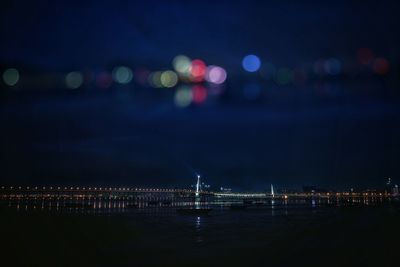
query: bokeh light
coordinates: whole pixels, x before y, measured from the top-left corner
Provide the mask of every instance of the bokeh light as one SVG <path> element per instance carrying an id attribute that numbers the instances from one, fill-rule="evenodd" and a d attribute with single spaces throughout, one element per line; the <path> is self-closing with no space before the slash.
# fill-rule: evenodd
<path id="1" fill-rule="evenodd" d="M 161 82 L 161 77 L 162 73 L 161 71 L 157 71 L 149 74 L 148 79 L 148 83 L 149 83 L 151 87 L 155 88 L 159 88 L 163 87 L 162 83 Z"/>
<path id="2" fill-rule="evenodd" d="M 289 84 L 292 80 L 293 76 L 293 74 L 291 70 L 287 68 L 279 68 L 276 74 L 276 78 L 275 76 L 276 82 L 280 85 L 285 85 Z"/>
<path id="3" fill-rule="evenodd" d="M 163 86 L 169 88 L 173 87 L 177 84 L 178 80 L 178 76 L 177 75 L 174 71 L 168 70 L 168 71 L 163 71 L 160 77 L 160 81 L 162 85 Z"/>
<path id="4" fill-rule="evenodd" d="M 209 82 L 216 84 L 220 84 L 224 83 L 227 77 L 227 75 L 226 70 L 221 67 L 212 65 L 207 68 L 206 79 Z"/>
<path id="5" fill-rule="evenodd" d="M 121 84 L 125 84 L 130 83 L 133 77 L 133 74 L 131 69 L 127 67 L 123 66 L 119 66 L 119 67 L 114 68 L 112 74 L 114 81 Z"/>
<path id="6" fill-rule="evenodd" d="M 76 89 L 80 87 L 83 83 L 84 79 L 83 75 L 79 72 L 71 72 L 67 74 L 65 78 L 65 81 L 67 88 L 74 89 Z"/>
<path id="7" fill-rule="evenodd" d="M 192 94 L 192 90 L 187 86 L 180 86 L 176 91 L 174 97 L 174 102 L 177 107 L 183 108 L 189 106 L 191 103 L 193 98 Z"/>
<path id="8" fill-rule="evenodd" d="M 200 82 L 204 81 L 205 76 L 207 68 L 205 62 L 199 59 L 196 59 L 191 62 L 190 71 L 191 76 L 191 80 L 194 82 Z"/>
<path id="9" fill-rule="evenodd" d="M 172 64 L 175 71 L 182 75 L 188 75 L 190 71 L 191 64 L 191 60 L 189 57 L 182 55 L 177 55 L 173 60 Z"/>
<path id="10" fill-rule="evenodd" d="M 255 55 L 248 55 L 243 58 L 242 63 L 243 68 L 248 72 L 254 72 L 258 71 L 261 66 L 261 62 L 259 58 Z"/>
<path id="11" fill-rule="evenodd" d="M 197 104 L 200 104 L 204 102 L 207 98 L 207 90 L 204 86 L 200 85 L 195 85 L 194 87 L 193 85 L 192 92 L 193 102 Z"/>
<path id="12" fill-rule="evenodd" d="M 384 58 L 377 58 L 374 60 L 373 67 L 373 71 L 378 74 L 380 75 L 384 75 L 388 73 L 390 66 L 388 60 L 387 60 Z"/>
<path id="13" fill-rule="evenodd" d="M 326 61 L 325 62 L 324 66 L 325 72 L 331 75 L 338 75 L 341 71 L 341 63 L 338 59 L 334 58 L 331 58 Z"/>
<path id="14" fill-rule="evenodd" d="M 19 80 L 20 76 L 18 70 L 14 68 L 10 68 L 6 70 L 5 70 L 2 76 L 4 83 L 9 86 L 13 86 L 17 84 Z"/>
<path id="15" fill-rule="evenodd" d="M 223 84 L 212 84 L 212 83 L 207 87 L 208 89 L 209 95 L 219 96 L 220 95 L 225 91 L 225 88 Z"/>

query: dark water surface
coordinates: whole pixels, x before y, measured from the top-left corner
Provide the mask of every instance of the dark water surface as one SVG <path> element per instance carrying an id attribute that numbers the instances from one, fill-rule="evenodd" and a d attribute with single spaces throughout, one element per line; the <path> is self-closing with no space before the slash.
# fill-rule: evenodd
<path id="1" fill-rule="evenodd" d="M 7 264 L 1 266 L 218 266 L 341 266 L 395 266 L 399 262 L 398 255 L 400 232 L 400 211 L 396 204 L 382 204 L 373 206 L 337 207 L 299 205 L 298 207 L 266 206 L 237 211 L 215 206 L 209 216 L 193 216 L 177 215 L 174 208 L 149 208 L 125 210 L 121 212 L 95 213 L 80 211 L 53 212 L 48 210 L 19 210 L 12 208 L 2 208 L 0 222 L 2 251 L 1 262 Z"/>

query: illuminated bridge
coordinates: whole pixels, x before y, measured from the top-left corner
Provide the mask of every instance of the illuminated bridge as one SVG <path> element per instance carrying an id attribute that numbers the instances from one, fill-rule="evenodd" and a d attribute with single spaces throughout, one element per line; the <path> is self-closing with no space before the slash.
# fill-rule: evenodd
<path id="1" fill-rule="evenodd" d="M 95 198 L 102 198 L 106 199 L 110 198 L 119 199 L 153 199 L 191 198 L 196 195 L 196 190 L 187 189 L 155 188 L 123 187 L 102 187 L 54 186 L 31 187 L 13 186 L 2 186 L 0 189 L 0 197 L 14 197 L 33 198 L 40 197 L 44 198 L 49 197 L 72 197 Z M 391 195 L 383 193 L 351 193 L 347 192 L 333 193 L 284 193 L 279 194 L 274 192 L 268 193 L 240 192 L 236 193 L 232 192 L 223 192 L 203 191 L 199 191 L 200 196 L 206 198 L 213 197 L 217 199 L 267 199 L 274 198 L 278 199 L 297 198 L 323 198 L 340 197 L 345 198 L 350 197 L 354 198 L 361 197 L 386 197 Z"/>

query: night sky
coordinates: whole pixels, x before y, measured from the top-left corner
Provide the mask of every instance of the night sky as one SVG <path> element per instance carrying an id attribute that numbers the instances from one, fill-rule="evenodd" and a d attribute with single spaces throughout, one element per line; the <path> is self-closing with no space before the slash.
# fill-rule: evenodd
<path id="1" fill-rule="evenodd" d="M 13 89 L 1 83 L 0 108 L 0 181 L 6 184 L 71 185 L 187 186 L 194 183 L 194 174 L 201 173 L 206 181 L 216 188 L 224 186 L 242 190 L 265 190 L 271 182 L 278 188 L 296 188 L 311 184 L 329 188 L 361 188 L 383 186 L 385 177 L 400 181 L 400 137 L 399 46 L 398 6 L 395 1 L 261 1 L 151 1 L 10 1 L 0 4 L 0 72 L 10 67 L 21 69 L 21 84 Z M 91 85 L 74 91 L 63 89 L 56 81 L 53 88 L 44 90 L 41 84 L 50 74 L 57 77 L 71 70 L 108 70 L 118 63 L 136 68 L 144 66 L 151 70 L 171 68 L 171 60 L 180 53 L 226 67 L 228 75 L 222 95 L 201 105 L 193 105 L 182 110 L 173 104 L 174 89 L 145 88 L 133 82 L 125 87 L 114 85 L 106 90 Z M 300 86 L 290 85 L 280 86 L 255 74 L 246 74 L 241 66 L 242 57 L 254 53 L 263 61 L 290 68 L 311 65 L 322 58 L 338 58 L 343 64 L 343 75 L 327 80 L 314 79 Z M 357 50 L 366 47 L 390 62 L 390 70 L 384 76 L 374 75 L 357 66 Z M 248 84 L 257 85 L 261 90 L 258 99 L 247 99 L 239 92 Z M 28 86 L 23 74 L 27 77 L 36 77 L 34 85 Z"/>

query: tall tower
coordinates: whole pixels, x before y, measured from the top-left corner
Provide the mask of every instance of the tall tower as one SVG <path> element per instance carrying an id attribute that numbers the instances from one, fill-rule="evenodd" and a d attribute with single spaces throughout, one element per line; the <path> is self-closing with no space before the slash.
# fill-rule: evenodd
<path id="1" fill-rule="evenodd" d="M 271 195 L 274 199 L 275 195 L 273 185 L 271 183 Z"/>
<path id="2" fill-rule="evenodd" d="M 198 197 L 199 196 L 200 182 L 200 175 L 197 175 L 197 180 L 196 189 L 195 196 Z"/>

